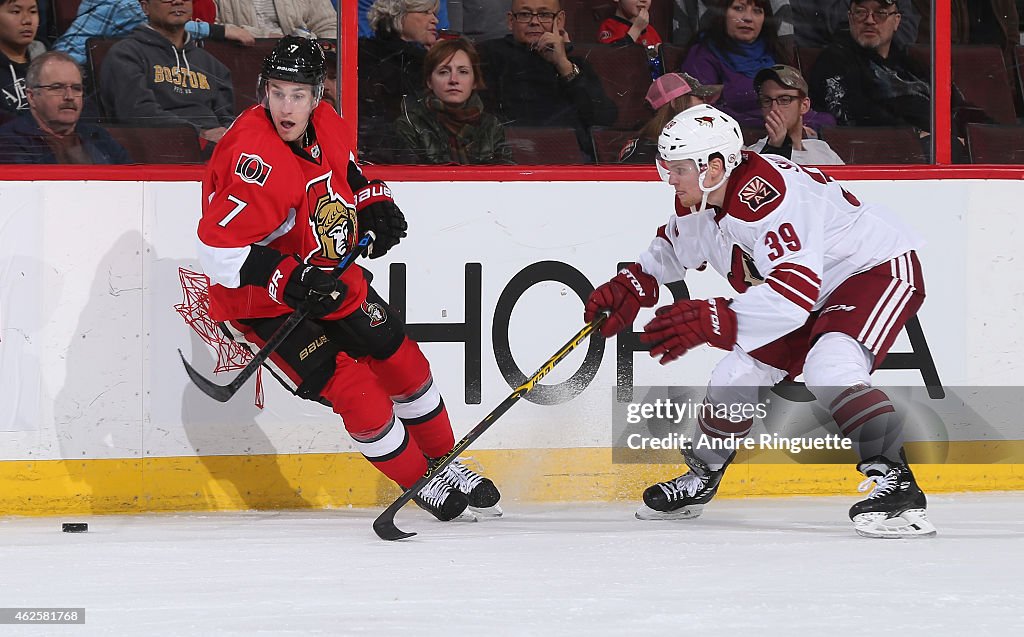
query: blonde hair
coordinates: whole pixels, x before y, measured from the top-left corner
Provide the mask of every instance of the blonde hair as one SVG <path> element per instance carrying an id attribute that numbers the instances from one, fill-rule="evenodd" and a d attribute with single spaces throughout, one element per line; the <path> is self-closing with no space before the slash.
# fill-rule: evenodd
<path id="1" fill-rule="evenodd" d="M 401 35 L 402 23 L 407 13 L 416 12 L 437 12 L 439 8 L 439 0 L 376 0 L 367 13 L 368 22 L 374 32 L 389 35 Z"/>

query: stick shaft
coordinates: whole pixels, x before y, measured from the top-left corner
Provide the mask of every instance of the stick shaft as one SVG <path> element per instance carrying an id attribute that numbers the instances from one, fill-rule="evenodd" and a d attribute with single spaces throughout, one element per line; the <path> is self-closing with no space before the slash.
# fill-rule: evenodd
<path id="1" fill-rule="evenodd" d="M 430 470 L 381 513 L 373 523 L 373 527 L 378 536 L 386 540 L 402 539 L 415 534 L 401 532 L 394 523 L 394 518 L 398 511 L 425 486 L 488 429 L 520 399 L 530 391 L 559 363 L 599 328 L 606 318 L 606 314 L 601 316 L 586 325 L 530 377 L 510 394 L 464 437 L 456 443 L 451 451 L 436 462 L 432 470 Z"/>

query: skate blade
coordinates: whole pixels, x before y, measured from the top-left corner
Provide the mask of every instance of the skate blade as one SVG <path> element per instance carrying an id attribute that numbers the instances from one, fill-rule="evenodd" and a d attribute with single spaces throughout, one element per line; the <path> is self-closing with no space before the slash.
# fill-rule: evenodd
<path id="1" fill-rule="evenodd" d="M 635 513 L 635 517 L 640 520 L 678 520 L 693 519 L 699 517 L 702 513 L 704 506 L 703 504 L 685 506 L 672 512 L 663 512 L 652 509 L 646 505 L 642 505 Z"/>
<path id="2" fill-rule="evenodd" d="M 917 538 L 933 537 L 937 535 L 936 529 L 928 519 L 924 509 L 909 509 L 894 517 L 887 517 L 884 512 L 865 513 L 857 515 L 853 520 L 855 530 L 859 536 L 880 539 Z"/>
<path id="3" fill-rule="evenodd" d="M 468 510 L 475 514 L 478 518 L 485 519 L 498 518 L 503 516 L 503 509 L 497 504 L 490 507 L 468 507 Z"/>
<path id="4" fill-rule="evenodd" d="M 470 523 L 479 521 L 478 517 L 468 508 L 451 520 L 447 522 L 452 522 L 463 523 L 470 522 Z"/>

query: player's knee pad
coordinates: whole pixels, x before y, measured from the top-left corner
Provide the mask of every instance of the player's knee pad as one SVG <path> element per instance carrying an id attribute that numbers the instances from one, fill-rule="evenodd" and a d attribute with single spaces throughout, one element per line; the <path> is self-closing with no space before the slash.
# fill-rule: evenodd
<path id="1" fill-rule="evenodd" d="M 848 387 L 871 384 L 870 375 L 873 363 L 873 355 L 863 345 L 847 334 L 838 332 L 829 332 L 819 337 L 808 353 L 804 367 L 804 378 L 806 386 L 820 401 L 830 402 L 838 392 Z"/>
<path id="2" fill-rule="evenodd" d="M 370 427 L 363 425 L 352 425 L 358 430 L 349 432 L 355 447 L 359 452 L 372 462 L 383 462 L 395 458 L 405 450 L 409 443 L 409 435 L 404 425 L 392 416 L 389 420 L 382 425 Z"/>
<path id="3" fill-rule="evenodd" d="M 785 377 L 785 372 L 755 359 L 742 350 L 733 350 L 716 365 L 712 372 L 708 387 L 707 399 L 710 404 L 753 404 L 758 401 L 760 389 L 773 386 Z"/>

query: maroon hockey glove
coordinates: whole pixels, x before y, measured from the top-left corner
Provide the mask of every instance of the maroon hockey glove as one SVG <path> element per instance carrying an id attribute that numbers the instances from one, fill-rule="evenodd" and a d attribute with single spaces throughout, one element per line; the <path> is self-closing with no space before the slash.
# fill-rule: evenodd
<path id="1" fill-rule="evenodd" d="M 628 327 L 632 326 L 641 307 L 652 307 L 657 304 L 659 292 L 658 282 L 654 277 L 644 272 L 639 264 L 634 263 L 623 269 L 608 282 L 595 289 L 588 299 L 585 307 L 584 320 L 589 323 L 602 311 L 608 310 L 611 314 L 601 327 L 600 332 L 602 336 L 608 338 Z"/>
<path id="2" fill-rule="evenodd" d="M 736 315 L 729 307 L 730 300 L 722 298 L 716 298 L 705 300 L 683 300 L 661 308 L 656 313 L 656 317 L 645 326 L 645 332 L 639 336 L 641 342 L 651 346 L 650 353 L 652 357 L 661 356 L 660 363 L 664 365 L 680 357 L 689 350 L 705 343 L 720 349 L 731 350 L 736 343 L 737 335 Z"/>
<path id="3" fill-rule="evenodd" d="M 287 256 L 279 263 L 271 275 L 268 285 L 268 292 L 275 301 L 285 304 L 294 309 L 306 309 L 310 318 L 321 318 L 338 310 L 344 301 L 348 287 L 338 279 L 314 266 L 300 262 L 296 256 Z"/>
<path id="4" fill-rule="evenodd" d="M 372 230 L 376 237 L 368 250 L 368 256 L 373 259 L 383 256 L 403 238 L 407 236 L 407 223 L 403 214 L 394 202 L 390 188 L 382 180 L 372 180 L 364 187 L 355 191 L 354 196 L 360 235 Z"/>

